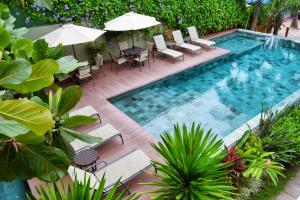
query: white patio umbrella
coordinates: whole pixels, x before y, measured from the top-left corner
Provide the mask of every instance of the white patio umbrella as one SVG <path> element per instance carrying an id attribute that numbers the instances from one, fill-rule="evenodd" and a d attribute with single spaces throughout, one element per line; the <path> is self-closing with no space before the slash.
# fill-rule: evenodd
<path id="1" fill-rule="evenodd" d="M 67 46 L 72 45 L 72 47 L 74 54 L 74 55 L 76 59 L 76 54 L 75 52 L 74 45 L 84 43 L 91 42 L 98 38 L 98 37 L 102 35 L 107 31 L 80 26 L 75 25 L 71 24 L 67 24 L 41 37 L 40 39 L 45 39 L 47 43 L 48 43 L 50 47 L 54 47 L 58 45 L 58 44 L 62 44 L 63 46 Z"/>
<path id="2" fill-rule="evenodd" d="M 143 29 L 161 24 L 153 17 L 139 14 L 133 12 L 129 12 L 112 20 L 105 23 L 105 29 L 103 30 L 112 31 L 133 31 Z M 134 46 L 133 34 L 132 36 L 133 46 Z"/>

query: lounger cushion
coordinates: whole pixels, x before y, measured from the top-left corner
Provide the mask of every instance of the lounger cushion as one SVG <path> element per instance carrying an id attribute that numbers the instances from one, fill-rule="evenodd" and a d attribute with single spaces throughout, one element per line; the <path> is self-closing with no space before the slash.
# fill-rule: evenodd
<path id="1" fill-rule="evenodd" d="M 99 180 L 105 173 L 106 183 L 105 188 L 109 187 L 117 182 L 122 176 L 121 181 L 124 182 L 128 181 L 131 177 L 136 175 L 146 168 L 150 166 L 151 166 L 151 161 L 149 157 L 142 151 L 138 149 L 117 160 L 105 167 L 94 173 Z"/>
<path id="2" fill-rule="evenodd" d="M 174 58 L 177 58 L 183 56 L 183 53 L 181 52 L 170 49 L 165 49 L 160 51 L 158 51 L 164 54 L 168 55 Z"/>
<path id="3" fill-rule="evenodd" d="M 71 116 L 80 115 L 89 116 L 93 116 L 99 113 L 91 106 L 86 106 L 84 107 L 83 107 L 74 111 L 70 112 L 69 114 L 70 118 Z"/>
<path id="4" fill-rule="evenodd" d="M 74 180 L 75 182 L 75 178 L 77 174 L 77 180 L 81 183 L 85 182 L 84 181 L 84 176 L 86 173 L 86 179 L 87 181 L 89 177 L 90 179 L 90 183 L 91 187 L 96 188 L 100 187 L 99 186 L 99 182 L 95 176 L 95 175 L 91 173 L 86 171 L 73 166 L 69 166 L 68 170 L 68 174 L 69 174 L 73 182 Z M 101 176 L 100 179 L 101 181 Z"/>
<path id="5" fill-rule="evenodd" d="M 192 39 L 192 42 L 199 43 L 197 44 L 208 46 L 213 46 L 217 44 L 213 41 L 203 39 L 199 38 L 197 39 Z"/>
<path id="6" fill-rule="evenodd" d="M 91 136 L 100 137 L 102 138 L 101 144 L 110 139 L 120 134 L 120 132 L 111 125 L 109 124 L 107 124 L 103 126 L 89 132 L 85 134 L 87 134 Z M 94 147 L 99 145 L 99 143 L 92 143 L 92 144 L 84 142 L 78 139 L 75 139 L 74 141 L 70 143 L 74 150 L 76 151 L 86 146 L 89 146 Z"/>
<path id="7" fill-rule="evenodd" d="M 194 45 L 186 43 L 182 43 L 184 44 L 178 45 L 179 47 L 193 51 L 198 51 L 202 48 L 201 47 Z"/>

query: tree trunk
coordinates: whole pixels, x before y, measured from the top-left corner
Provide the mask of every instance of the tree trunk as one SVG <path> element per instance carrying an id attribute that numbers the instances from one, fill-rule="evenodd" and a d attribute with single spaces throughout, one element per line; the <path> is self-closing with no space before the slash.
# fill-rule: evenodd
<path id="1" fill-rule="evenodd" d="M 282 17 L 278 17 L 280 18 L 275 19 L 274 24 L 274 29 L 273 33 L 274 35 L 278 35 L 278 33 L 283 22 L 284 18 Z"/>
<path id="2" fill-rule="evenodd" d="M 251 24 L 251 28 L 250 29 L 254 31 L 255 31 L 257 26 L 260 9 L 260 6 L 258 5 L 254 6 L 256 7 L 255 10 L 252 22 Z"/>
<path id="3" fill-rule="evenodd" d="M 291 26 L 292 28 L 299 29 L 298 22 L 298 12 L 296 11 L 295 10 L 292 14 L 292 21 Z"/>

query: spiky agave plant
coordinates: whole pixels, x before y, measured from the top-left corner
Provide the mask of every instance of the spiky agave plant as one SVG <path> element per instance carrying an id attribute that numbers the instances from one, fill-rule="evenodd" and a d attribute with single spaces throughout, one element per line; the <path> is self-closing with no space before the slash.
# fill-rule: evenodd
<path id="1" fill-rule="evenodd" d="M 26 194 L 28 200 L 103 200 L 101 199 L 110 200 L 121 200 L 125 196 L 126 190 L 122 191 L 124 192 L 117 193 L 117 189 L 119 185 L 119 181 L 115 184 L 113 188 L 104 196 L 105 188 L 105 183 L 106 181 L 104 177 L 100 180 L 98 187 L 92 185 L 89 177 L 88 179 L 86 173 L 83 182 L 80 182 L 76 177 L 73 183 L 70 183 L 69 178 L 66 184 L 62 180 L 61 183 L 62 184 L 54 183 L 52 188 L 48 182 L 46 185 L 40 185 L 36 188 L 39 196 L 39 198 L 35 198 L 32 194 Z M 131 200 L 135 199 L 133 196 L 127 198 Z"/>
<path id="2" fill-rule="evenodd" d="M 219 140 L 216 135 L 212 134 L 210 129 L 206 134 L 200 125 L 195 125 L 194 122 L 189 130 L 184 124 L 181 130 L 178 124 L 174 126 L 174 133 L 165 132 L 161 137 L 162 142 L 152 145 L 158 154 L 163 158 L 163 162 L 153 161 L 159 174 L 153 174 L 161 179 L 158 181 L 144 184 L 160 187 L 147 193 L 156 193 L 158 199 L 184 199 L 188 200 L 211 199 L 232 199 L 235 189 L 226 175 L 230 172 L 225 168 L 229 165 L 222 162 L 227 154 L 222 148 L 223 144 L 222 140 Z"/>

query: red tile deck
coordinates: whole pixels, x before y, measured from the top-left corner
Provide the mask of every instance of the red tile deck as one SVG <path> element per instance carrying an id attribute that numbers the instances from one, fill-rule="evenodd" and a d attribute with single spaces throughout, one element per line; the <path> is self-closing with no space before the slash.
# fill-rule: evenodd
<path id="1" fill-rule="evenodd" d="M 150 70 L 146 62 L 140 73 L 139 68 L 129 70 L 129 67 L 119 68 L 118 74 L 114 71 L 110 71 L 110 64 L 106 64 L 104 68 L 105 74 L 105 78 L 102 73 L 96 73 L 94 77 L 95 87 L 92 81 L 83 84 L 83 96 L 77 108 L 87 105 L 93 106 L 100 114 L 102 118 L 102 124 L 110 123 L 123 134 L 125 143 L 124 146 L 118 138 L 117 138 L 103 145 L 98 149 L 99 151 L 100 158 L 109 162 L 110 162 L 137 148 L 141 149 L 153 159 L 159 159 L 150 145 L 151 142 L 157 141 L 154 136 L 147 132 L 139 125 L 125 114 L 110 103 L 107 99 L 125 92 L 171 75 L 205 62 L 229 53 L 227 50 L 217 48 L 203 51 L 202 55 L 199 53 L 193 56 L 187 52 L 185 52 L 185 61 L 178 60 L 173 64 L 170 59 L 159 56 L 155 56 L 155 62 L 151 61 L 151 65 Z M 138 183 L 147 182 L 155 179 L 150 175 L 143 173 L 128 183 L 126 184 L 132 193 L 143 191 L 151 188 Z M 30 187 L 34 194 L 36 194 L 34 188 L 37 183 L 36 178 L 28 181 Z M 90 130 L 101 125 L 96 124 L 86 127 L 79 129 L 83 132 Z M 149 199 L 149 196 L 144 196 L 140 199 Z"/>

